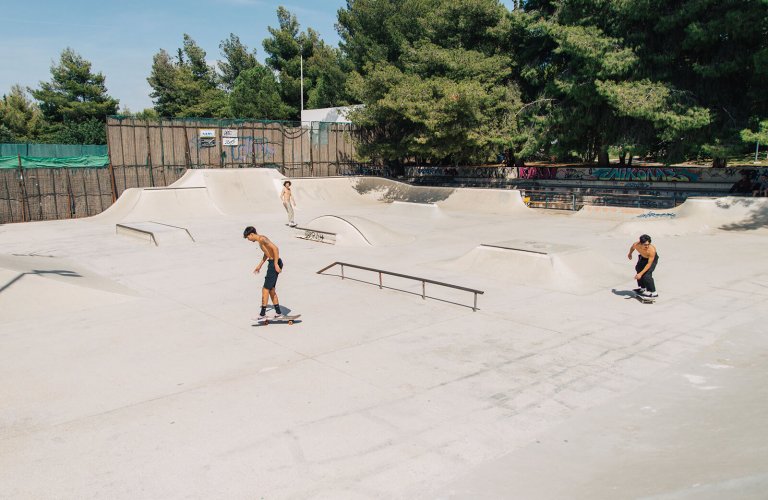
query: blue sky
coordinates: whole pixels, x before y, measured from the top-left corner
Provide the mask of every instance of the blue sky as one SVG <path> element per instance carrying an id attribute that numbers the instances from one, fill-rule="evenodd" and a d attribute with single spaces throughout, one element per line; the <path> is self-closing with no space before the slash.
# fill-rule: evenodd
<path id="1" fill-rule="evenodd" d="M 334 27 L 338 9 L 346 6 L 346 0 L 291 0 L 284 2 L 264 0 L 30 0 L 30 3 L 16 1 L 3 2 L 3 21 L 0 33 L 0 94 L 6 94 L 14 83 L 38 89 L 40 81 L 50 81 L 50 66 L 57 62 L 63 49 L 70 47 L 93 64 L 92 69 L 105 75 L 108 94 L 120 100 L 121 107 L 136 111 L 153 106 L 149 94 L 151 90 L 146 80 L 150 72 L 153 55 L 161 49 L 174 53 L 182 44 L 183 34 L 187 33 L 206 51 L 209 62 L 214 63 L 220 56 L 219 43 L 234 32 L 249 49 L 257 49 L 257 59 L 264 61 L 262 41 L 269 36 L 267 26 L 277 27 L 276 9 L 281 4 L 297 17 L 302 31 L 312 27 L 327 44 L 337 46 L 339 39 Z M 511 0 L 504 0 L 504 4 L 509 7 Z"/>

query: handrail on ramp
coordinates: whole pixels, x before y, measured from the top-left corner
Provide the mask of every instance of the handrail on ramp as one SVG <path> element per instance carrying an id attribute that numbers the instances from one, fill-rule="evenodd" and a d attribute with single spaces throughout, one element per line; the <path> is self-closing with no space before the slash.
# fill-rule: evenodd
<path id="1" fill-rule="evenodd" d="M 472 308 L 473 312 L 478 311 L 477 303 L 478 295 L 484 294 L 484 291 L 466 287 L 455 285 L 424 278 L 378 269 L 337 261 L 316 272 L 322 274 L 329 269 L 337 265 L 341 267 L 341 279 L 352 279 L 356 281 L 363 281 L 352 278 L 345 277 L 344 272 L 344 267 L 346 267 L 378 273 L 379 279 L 378 287 L 381 289 L 385 288 L 382 275 L 386 275 L 418 281 L 422 282 L 422 299 L 429 298 L 426 294 L 426 284 L 428 283 L 440 286 L 466 291 L 474 294 L 474 300 Z"/>

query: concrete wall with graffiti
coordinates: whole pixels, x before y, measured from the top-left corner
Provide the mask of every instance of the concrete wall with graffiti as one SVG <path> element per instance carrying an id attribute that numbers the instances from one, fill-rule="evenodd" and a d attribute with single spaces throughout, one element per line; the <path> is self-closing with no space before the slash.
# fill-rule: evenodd
<path id="1" fill-rule="evenodd" d="M 540 180 L 557 181 L 590 181 L 614 183 L 618 185 L 634 184 L 638 187 L 645 187 L 649 184 L 658 183 L 706 183 L 724 185 L 729 185 L 739 181 L 742 170 L 749 170 L 755 178 L 768 172 L 768 167 L 720 168 L 643 166 L 633 167 L 614 167 L 600 168 L 596 167 L 540 166 L 517 167 L 490 166 L 486 167 L 406 167 L 406 177 L 414 179 L 424 178 L 459 179 L 488 179 L 536 181 Z"/>

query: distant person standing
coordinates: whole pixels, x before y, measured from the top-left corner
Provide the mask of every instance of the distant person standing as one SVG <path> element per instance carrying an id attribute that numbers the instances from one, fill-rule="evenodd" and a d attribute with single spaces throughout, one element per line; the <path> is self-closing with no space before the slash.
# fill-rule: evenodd
<path id="1" fill-rule="evenodd" d="M 262 297 L 260 314 L 257 320 L 262 320 L 266 318 L 266 309 L 269 299 L 271 298 L 277 319 L 283 315 L 279 304 L 279 300 L 276 290 L 276 285 L 279 274 L 282 273 L 283 263 L 279 256 L 279 248 L 264 235 L 259 235 L 253 226 L 249 226 L 244 229 L 243 237 L 252 242 L 258 242 L 263 254 L 263 258 L 253 271 L 257 275 L 261 268 L 266 261 L 268 264 L 267 272 L 262 290 Z"/>
<path id="2" fill-rule="evenodd" d="M 632 290 L 639 295 L 646 298 L 654 299 L 658 297 L 653 277 L 653 273 L 659 260 L 659 256 L 654 245 L 651 244 L 651 236 L 644 234 L 639 237 L 639 240 L 631 245 L 628 255 L 629 260 L 632 260 L 634 250 L 638 252 L 638 260 L 635 267 L 636 273 L 635 278 L 639 288 Z"/>
<path id="3" fill-rule="evenodd" d="M 283 188 L 280 197 L 283 204 L 287 212 L 289 221 L 288 225 L 291 227 L 296 227 L 296 224 L 294 220 L 294 209 L 296 205 L 295 201 L 292 195 L 291 186 L 291 181 L 287 180 L 283 184 Z"/>

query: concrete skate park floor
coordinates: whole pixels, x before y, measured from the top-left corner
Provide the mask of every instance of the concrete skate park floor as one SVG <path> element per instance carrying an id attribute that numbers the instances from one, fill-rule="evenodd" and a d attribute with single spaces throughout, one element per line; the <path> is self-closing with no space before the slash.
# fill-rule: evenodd
<path id="1" fill-rule="evenodd" d="M 371 179 L 294 179 L 298 226 L 338 233 L 335 246 L 297 238 L 305 233 L 285 226 L 286 215 L 277 197 L 282 179 L 275 172 L 195 172 L 167 190 L 129 190 L 108 212 L 90 219 L 0 226 L 0 492 L 1 498 L 661 498 L 764 498 L 768 487 L 768 270 L 766 204 L 728 199 L 693 202 L 668 212 L 552 214 L 523 207 L 517 192 L 415 188 Z M 278 245 L 286 267 L 277 284 L 282 306 L 303 320 L 293 325 L 254 326 L 263 276 L 251 273 L 261 256 L 258 246 L 241 238 L 244 226 L 253 225 Z M 661 257 L 655 276 L 661 298 L 650 306 L 629 298 L 635 268 L 626 253 L 641 231 L 652 235 Z M 345 268 L 345 281 L 337 268 L 315 273 L 336 260 L 483 290 L 475 313 L 470 293 L 427 285 L 427 294 L 443 300 L 421 299 L 421 284 L 384 277 L 385 289 L 378 289 L 378 276 Z M 185 228 L 190 234 L 152 241 L 115 233 L 117 224 Z"/>

